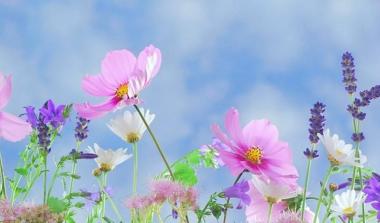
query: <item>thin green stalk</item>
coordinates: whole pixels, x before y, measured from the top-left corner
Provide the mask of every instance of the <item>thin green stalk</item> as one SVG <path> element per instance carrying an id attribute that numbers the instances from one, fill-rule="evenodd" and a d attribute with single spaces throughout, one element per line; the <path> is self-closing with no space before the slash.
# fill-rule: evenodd
<path id="1" fill-rule="evenodd" d="M 105 211 L 106 207 L 106 195 L 105 197 L 103 193 L 102 200 L 102 204 L 101 217 L 101 221 L 104 222 Z M 102 175 L 102 184 L 101 186 L 103 192 L 106 184 L 106 179 L 107 175 L 108 174 L 104 173 Z"/>
<path id="2" fill-rule="evenodd" d="M 73 177 L 73 175 L 77 174 L 76 173 L 77 167 L 77 160 L 75 159 L 73 159 L 73 164 L 71 173 Z M 69 190 L 69 194 L 71 194 L 73 189 L 74 178 L 72 177 L 71 178 Z M 76 151 L 78 151 L 79 148 L 81 143 L 80 141 L 77 141 L 76 147 Z"/>
<path id="3" fill-rule="evenodd" d="M 139 106 L 134 105 L 135 108 L 145 125 L 152 139 L 153 140 L 156 147 L 157 148 L 160 155 L 166 166 L 173 181 L 175 180 L 174 174 L 173 173 L 167 160 L 165 155 L 164 154 L 162 149 L 156 138 L 149 125 L 146 121 L 143 115 L 138 107 Z"/>
<path id="4" fill-rule="evenodd" d="M 134 143 L 132 144 L 134 157 L 133 175 L 133 194 L 136 194 L 137 192 L 137 181 L 138 165 L 138 154 L 137 143 Z"/>
<path id="5" fill-rule="evenodd" d="M 227 215 L 228 207 L 230 200 L 230 198 L 227 198 L 226 204 L 223 206 L 225 206 L 224 211 L 224 216 L 223 223 L 226 223 L 227 221 Z M 243 171 L 238 175 L 233 184 L 233 185 L 237 184 L 240 179 L 246 170 Z"/>
<path id="6" fill-rule="evenodd" d="M 103 194 L 105 194 L 107 198 L 110 202 L 111 206 L 113 209 L 115 213 L 119 219 L 119 222 L 123 222 L 123 219 L 118 209 L 113 200 L 104 189 L 103 187 Z"/>
<path id="7" fill-rule="evenodd" d="M 271 223 L 272 211 L 273 207 L 273 203 L 271 201 L 269 204 L 268 216 L 267 219 L 267 223 Z"/>
<path id="8" fill-rule="evenodd" d="M 47 187 L 47 153 L 45 150 L 43 156 L 44 167 L 43 184 L 43 203 L 46 204 L 47 204 L 47 189 L 46 191 Z"/>
<path id="9" fill-rule="evenodd" d="M 303 197 L 302 202 L 301 212 L 301 216 L 302 222 L 304 219 L 304 212 L 306 204 L 306 195 L 308 187 L 310 175 L 311 165 L 312 159 L 313 158 L 309 157 L 307 159 L 307 168 L 305 180 L 304 185 Z M 315 143 L 314 142 L 311 146 L 311 152 L 312 154 L 315 147 Z"/>
<path id="10" fill-rule="evenodd" d="M 325 223 L 328 218 L 330 215 L 331 207 L 333 199 L 333 193 L 331 190 L 329 193 L 329 197 L 328 204 L 325 215 L 323 219 L 322 223 Z"/>
<path id="11" fill-rule="evenodd" d="M 330 178 L 333 167 L 331 166 L 330 166 L 327 172 L 327 173 L 324 178 L 323 181 L 319 197 L 316 211 L 314 216 L 313 223 L 316 223 L 317 221 L 321 206 L 322 202 L 322 199 L 323 193 L 327 185 L 329 178 Z"/>
<path id="12" fill-rule="evenodd" d="M 0 196 L 2 199 L 6 199 L 7 197 L 6 187 L 5 178 L 4 170 L 3 165 L 2 156 L 0 152 L 0 171 L 1 177 L 0 175 L 1 179 L 1 189 Z"/>
<path id="13" fill-rule="evenodd" d="M 58 165 L 53 175 L 51 182 L 50 181 L 47 194 L 47 198 L 48 200 L 50 196 L 56 180 L 58 176 L 58 173 L 59 171 L 62 167 Z"/>

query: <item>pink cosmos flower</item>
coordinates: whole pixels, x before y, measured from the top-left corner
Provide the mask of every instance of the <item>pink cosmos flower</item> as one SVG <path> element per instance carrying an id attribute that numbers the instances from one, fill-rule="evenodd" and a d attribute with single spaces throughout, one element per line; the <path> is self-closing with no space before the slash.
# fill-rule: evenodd
<path id="1" fill-rule="evenodd" d="M 137 58 L 128 50 L 118 50 L 109 52 L 102 61 L 100 74 L 91 76 L 88 75 L 83 78 L 82 83 L 82 88 L 91 95 L 99 97 L 107 97 L 108 99 L 104 102 L 100 104 L 92 105 L 88 103 L 80 104 L 76 104 L 75 108 L 81 117 L 89 119 L 100 117 L 117 108 L 126 105 L 132 105 L 140 103 L 138 96 L 141 90 L 148 86 L 151 80 L 159 71 L 161 62 L 161 54 L 160 50 L 152 45 L 150 45 L 141 52 Z"/>
<path id="2" fill-rule="evenodd" d="M 228 149 L 217 148 L 220 154 L 220 157 L 225 164 L 231 171 L 233 175 L 237 175 L 243 171 L 247 170 L 256 175 L 263 175 L 275 181 L 281 181 L 287 183 L 295 183 L 295 181 L 298 177 L 298 173 L 292 162 L 292 155 L 288 144 L 279 140 L 279 134 L 277 128 L 269 121 L 265 119 L 250 121 L 242 130 L 239 123 L 239 113 L 235 108 L 231 108 L 227 113 L 225 120 L 225 126 L 230 137 L 223 133 L 218 125 L 212 125 L 212 130 L 214 134 L 221 142 L 229 147 Z"/>
<path id="3" fill-rule="evenodd" d="M 18 117 L 8 113 L 0 111 L 0 138 L 4 138 L 6 140 L 14 142 L 21 140 L 32 132 L 32 129 L 29 123 Z M 11 96 L 12 88 L 12 76 L 5 76 L 0 73 L 0 110 L 2 110 L 8 103 Z"/>

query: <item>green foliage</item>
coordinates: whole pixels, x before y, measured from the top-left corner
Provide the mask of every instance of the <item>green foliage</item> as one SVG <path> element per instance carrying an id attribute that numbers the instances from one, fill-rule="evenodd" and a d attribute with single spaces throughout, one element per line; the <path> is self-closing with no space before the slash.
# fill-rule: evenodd
<path id="1" fill-rule="evenodd" d="M 67 210 L 68 206 L 67 202 L 66 202 L 62 199 L 61 199 L 54 197 L 49 197 L 47 204 L 50 210 L 54 213 L 61 213 Z"/>
<path id="2" fill-rule="evenodd" d="M 174 171 L 174 175 L 175 179 L 181 182 L 185 185 L 190 186 L 192 186 L 196 184 L 198 180 L 196 175 L 195 172 L 195 171 L 191 165 L 187 163 L 178 163 L 173 167 Z"/>

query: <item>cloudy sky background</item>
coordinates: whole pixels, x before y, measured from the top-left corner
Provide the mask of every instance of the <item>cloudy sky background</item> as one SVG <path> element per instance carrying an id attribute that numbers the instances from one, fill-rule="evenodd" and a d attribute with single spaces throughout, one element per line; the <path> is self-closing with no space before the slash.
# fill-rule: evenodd
<path id="1" fill-rule="evenodd" d="M 318 100 L 327 104 L 328 127 L 349 141 L 351 133 L 351 119 L 345 110 L 348 99 L 342 86 L 340 60 L 343 52 L 350 51 L 355 58 L 359 89 L 366 89 L 380 82 L 380 26 L 380 1 L 321 0 L 304 2 L 299 0 L 277 1 L 191 1 L 164 0 L 160 1 L 62 1 L 58 2 L 9 0 L 0 0 L 0 70 L 4 73 L 13 75 L 14 89 L 12 99 L 5 111 L 21 114 L 25 105 L 33 105 L 37 107 L 50 98 L 59 103 L 94 101 L 80 89 L 81 78 L 86 74 L 94 74 L 99 71 L 102 58 L 110 50 L 128 48 L 136 54 L 147 45 L 152 43 L 161 49 L 163 56 L 161 71 L 143 95 L 144 105 L 157 115 L 152 126 L 171 161 L 178 159 L 189 151 L 211 141 L 210 124 L 217 122 L 222 124 L 225 112 L 233 106 L 239 109 L 244 124 L 252 119 L 268 118 L 279 127 L 281 139 L 288 141 L 293 150 L 295 163 L 304 177 L 305 162 L 302 152 L 308 145 L 307 133 L 309 110 L 313 103 Z M 378 139 L 380 130 L 379 101 L 371 104 L 363 129 L 367 138 L 363 145 L 363 150 L 370 158 L 368 164 L 379 171 L 380 165 L 373 157 L 378 156 Z M 150 178 L 158 174 L 163 165 L 149 137 L 145 137 L 140 147 L 140 191 L 145 191 Z M 105 123 L 116 114 L 111 114 L 106 117 L 92 122 L 90 126 L 91 135 L 82 148 L 97 142 L 102 146 L 112 148 L 127 147 L 122 141 L 108 130 Z M 230 185 L 234 181 L 225 167 L 214 172 L 207 170 L 201 175 L 198 189 L 202 195 L 202 201 L 213 191 L 218 191 Z M 121 196 L 115 199 L 119 203 L 131 193 L 132 165 L 130 160 L 111 173 L 110 183 Z M 51 155 L 52 160 L 69 152 L 74 145 L 73 130 L 76 119 L 72 119 L 63 132 L 64 137 L 57 140 Z M 15 167 L 17 156 L 27 141 L 13 144 L 1 141 L 1 149 L 8 173 Z M 96 188 L 90 173 L 95 166 L 94 161 L 83 161 L 79 165 L 83 180 L 77 188 Z M 313 184 L 317 185 L 327 166 L 323 151 L 320 159 L 313 163 Z M 31 196 L 31 200 L 38 202 L 41 192 L 36 190 Z M 243 222 L 243 217 L 236 217 L 235 222 Z M 236 212 L 236 216 L 243 216 L 243 212 Z"/>

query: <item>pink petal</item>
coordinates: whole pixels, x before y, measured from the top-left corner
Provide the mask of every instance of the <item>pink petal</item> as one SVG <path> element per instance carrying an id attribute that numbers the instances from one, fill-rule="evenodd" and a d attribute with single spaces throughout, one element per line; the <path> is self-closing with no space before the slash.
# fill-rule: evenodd
<path id="1" fill-rule="evenodd" d="M 226 145 L 232 149 L 234 149 L 236 147 L 227 136 L 228 135 L 225 135 L 217 124 L 213 124 L 212 126 L 211 124 L 211 131 L 214 133 L 215 137 L 219 139 L 222 143 Z"/>
<path id="2" fill-rule="evenodd" d="M 260 119 L 262 120 L 254 120 L 248 123 L 243 129 L 243 135 L 246 143 L 250 144 L 250 146 L 257 146 L 263 149 L 263 148 L 267 149 L 268 147 L 270 150 L 272 144 L 278 140 L 278 131 L 275 125 L 273 125 L 270 121 L 265 119 Z"/>
<path id="3" fill-rule="evenodd" d="M 282 160 L 265 159 L 261 165 L 260 164 L 260 169 L 264 176 L 270 178 L 274 181 L 284 183 L 291 185 L 297 184 L 296 183 L 297 178 L 298 180 L 298 172 L 296 168 L 291 162 L 292 161 L 289 162 Z"/>
<path id="4" fill-rule="evenodd" d="M 153 78 L 158 72 L 160 68 L 161 64 L 161 53 L 159 49 L 154 47 L 153 45 L 149 45 L 142 51 L 140 53 L 137 60 L 137 67 L 138 71 L 136 71 L 140 74 L 143 74 L 147 76 L 147 81 L 149 82 L 151 78 Z"/>
<path id="5" fill-rule="evenodd" d="M 113 85 L 106 80 L 102 75 L 96 75 L 90 76 L 88 75 L 83 78 L 82 83 L 82 87 L 85 91 L 94 96 L 110 96 L 114 95 L 119 85 Z"/>
<path id="6" fill-rule="evenodd" d="M 79 116 L 80 116 L 84 118 L 91 119 L 98 118 L 115 109 L 120 101 L 120 99 L 116 98 L 111 98 L 111 99 L 101 104 L 93 105 L 92 105 L 88 103 L 80 104 L 76 104 L 74 105 L 74 109 L 78 112 Z"/>
<path id="7" fill-rule="evenodd" d="M 105 80 L 106 80 L 114 86 L 118 86 L 127 82 L 134 75 L 134 71 L 136 64 L 136 59 L 134 55 L 130 51 L 126 50 L 118 50 L 109 52 L 103 60 L 101 66 L 102 74 Z"/>
<path id="8" fill-rule="evenodd" d="M 242 131 L 240 127 L 239 120 L 239 114 L 236 108 L 231 108 L 227 113 L 225 120 L 225 125 L 228 132 L 239 148 L 240 147 L 246 147 L 250 145 L 245 145 L 242 141 Z"/>
<path id="9" fill-rule="evenodd" d="M 4 75 L 0 73 L 0 109 L 3 109 L 7 104 L 8 103 L 11 96 L 12 88 L 12 77 L 10 76 L 4 76 Z"/>
<path id="10" fill-rule="evenodd" d="M 240 156 L 236 154 L 222 149 L 218 149 L 219 155 L 219 156 L 232 173 L 232 175 L 236 176 L 240 174 L 245 168 L 244 167 L 241 163 L 242 160 Z"/>
<path id="11" fill-rule="evenodd" d="M 18 117 L 4 112 L 0 112 L 0 137 L 5 139 L 9 141 L 15 142 L 21 140 L 31 133 L 32 129 L 29 123 Z"/>

